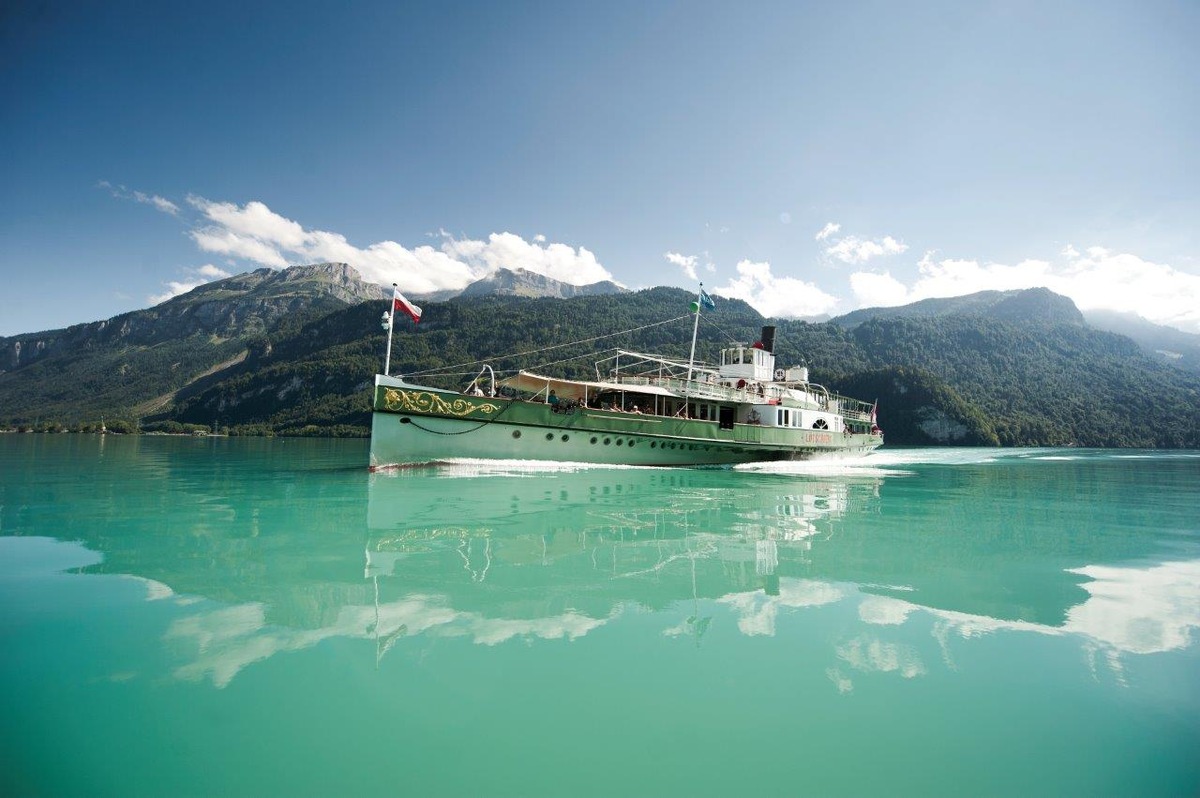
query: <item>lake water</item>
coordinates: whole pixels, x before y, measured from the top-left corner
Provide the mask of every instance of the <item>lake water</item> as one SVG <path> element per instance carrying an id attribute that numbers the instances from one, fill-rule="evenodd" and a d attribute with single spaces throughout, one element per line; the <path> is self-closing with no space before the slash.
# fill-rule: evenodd
<path id="1" fill-rule="evenodd" d="M 1200 453 L 1052 450 L 886 449 L 852 465 L 776 465 L 733 470 L 629 469 L 474 464 L 368 475 L 366 442 L 0 435 L 0 793 L 11 795 L 1145 795 L 1200 795 Z"/>

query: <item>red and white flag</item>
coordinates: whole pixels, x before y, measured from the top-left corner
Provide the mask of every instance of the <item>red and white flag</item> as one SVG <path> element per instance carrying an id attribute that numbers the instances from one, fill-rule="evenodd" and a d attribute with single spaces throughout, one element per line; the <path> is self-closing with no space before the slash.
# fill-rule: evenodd
<path id="1" fill-rule="evenodd" d="M 394 293 L 393 311 L 401 311 L 407 314 L 415 323 L 419 322 L 423 309 L 407 300 L 397 289 Z"/>

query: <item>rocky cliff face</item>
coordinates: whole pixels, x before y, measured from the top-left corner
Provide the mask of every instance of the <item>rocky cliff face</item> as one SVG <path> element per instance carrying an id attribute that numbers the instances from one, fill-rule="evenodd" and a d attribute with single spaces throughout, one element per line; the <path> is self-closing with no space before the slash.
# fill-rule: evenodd
<path id="1" fill-rule="evenodd" d="M 285 316 L 309 308 L 328 311 L 369 300 L 386 300 L 391 292 L 381 286 L 363 281 L 356 270 L 344 263 L 323 263 L 278 270 L 265 268 L 209 283 L 153 307 L 63 329 L 0 338 L 0 371 L 18 369 L 53 353 L 94 349 L 116 344 L 146 346 L 203 333 L 224 339 L 264 333 Z"/>
<path id="2" fill-rule="evenodd" d="M 531 298 L 566 298 L 627 293 L 627 290 L 610 281 L 606 281 L 580 286 L 558 281 L 540 274 L 521 269 L 514 270 L 499 269 L 495 274 L 477 281 L 460 290 L 450 290 L 421 295 L 415 298 L 425 301 L 445 301 L 459 297 L 468 298 L 484 296 L 511 296 Z"/>

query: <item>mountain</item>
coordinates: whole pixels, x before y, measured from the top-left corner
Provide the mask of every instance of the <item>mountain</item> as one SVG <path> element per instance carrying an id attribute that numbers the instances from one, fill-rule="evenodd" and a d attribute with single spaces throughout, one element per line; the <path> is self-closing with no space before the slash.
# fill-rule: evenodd
<path id="1" fill-rule="evenodd" d="M 879 419 L 890 443 L 1185 447 L 1200 448 L 1200 376 L 1157 362 L 1129 338 L 1088 326 L 1070 300 L 1041 290 L 994 292 L 857 314 L 824 323 L 777 319 L 776 351 L 781 365 L 808 364 L 814 380 L 848 395 L 879 402 Z M 271 275 L 254 273 L 144 311 L 94 325 L 79 346 L 46 345 L 47 354 L 0 376 L 0 423 L 48 419 L 142 418 L 146 429 L 226 428 L 233 434 L 364 435 L 370 428 L 370 381 L 384 358 L 378 301 L 347 304 L 320 275 L 292 291 L 259 289 Z M 395 330 L 391 370 L 429 384 L 462 389 L 487 361 L 499 371 L 526 368 L 562 376 L 592 376 L 603 351 L 620 348 L 686 358 L 691 339 L 690 292 L 670 287 L 557 299 L 488 294 L 425 303 L 421 324 L 400 323 Z M 724 300 L 716 312 L 701 319 L 696 356 L 711 363 L 728 340 L 754 341 L 765 319 L 742 301 Z M 81 332 L 58 331 L 38 339 L 52 342 Z M 370 285 L 361 291 L 376 300 L 382 291 Z"/>
<path id="2" fill-rule="evenodd" d="M 209 283 L 153 307 L 63 329 L 0 338 L 0 419 L 32 421 L 38 418 L 55 418 L 65 421 L 102 415 L 141 416 L 170 406 L 179 390 L 241 362 L 255 346 L 267 346 L 267 336 L 346 306 L 391 295 L 381 287 L 360 280 L 357 271 L 345 264 L 323 263 L 280 270 L 263 269 Z"/>
<path id="3" fill-rule="evenodd" d="M 1131 340 L 1077 323 L 1077 313 L 1062 313 L 1062 299 L 1033 293 L 1026 301 L 992 302 L 997 317 L 982 313 L 865 320 L 850 330 L 840 324 L 777 320 L 776 350 L 781 364 L 808 363 L 814 379 L 848 395 L 880 402 L 879 417 L 891 443 L 1181 447 L 1200 445 L 1200 380 L 1147 359 Z M 687 357 L 689 317 L 677 315 L 692 295 L 679 289 L 659 288 L 634 293 L 563 300 L 488 296 L 428 304 L 420 325 L 396 328 L 392 370 L 435 385 L 460 388 L 474 377 L 482 360 L 501 370 L 522 367 L 562 376 L 591 376 L 599 349 L 621 348 Z M 260 360 L 248 360 L 227 372 L 231 376 L 182 401 L 172 419 L 184 423 L 293 434 L 316 434 L 334 428 L 346 434 L 365 433 L 369 422 L 368 385 L 382 357 L 383 341 L 373 308 L 350 308 L 312 322 Z M 718 319 L 701 324 L 697 355 L 712 362 L 727 340 L 755 340 L 764 319 L 743 302 L 722 301 Z M 460 364 L 447 380 L 427 373 L 450 364 Z M 634 328 L 637 332 L 597 341 L 595 335 Z M 507 353 L 540 352 L 540 356 L 513 358 Z M 1068 324 L 1047 320 L 1068 317 Z"/>
<path id="4" fill-rule="evenodd" d="M 1068 324 L 1080 325 L 1085 324 L 1084 316 L 1069 298 L 1057 294 L 1045 288 L 1004 291 L 986 291 L 958 297 L 925 299 L 905 306 L 860 309 L 832 319 L 831 322 L 850 329 L 872 319 L 929 318 L 952 315 L 978 316 L 992 319 L 1022 321 L 1037 323 Z"/>
<path id="5" fill-rule="evenodd" d="M 1096 328 L 1125 336 L 1133 340 L 1148 355 L 1162 362 L 1196 373 L 1200 373 L 1200 335 L 1188 333 L 1171 327 L 1155 324 L 1135 314 L 1104 310 L 1090 310 L 1084 314 L 1087 322 Z"/>
<path id="6" fill-rule="evenodd" d="M 442 291 L 419 295 L 414 298 L 422 301 L 439 302 L 461 297 L 469 298 L 489 295 L 534 298 L 547 297 L 564 299 L 580 296 L 591 296 L 629 293 L 625 289 L 610 281 L 603 281 L 581 286 L 564 283 L 536 273 L 521 269 L 513 270 L 501 268 L 495 273 L 472 283 L 463 289 Z"/>

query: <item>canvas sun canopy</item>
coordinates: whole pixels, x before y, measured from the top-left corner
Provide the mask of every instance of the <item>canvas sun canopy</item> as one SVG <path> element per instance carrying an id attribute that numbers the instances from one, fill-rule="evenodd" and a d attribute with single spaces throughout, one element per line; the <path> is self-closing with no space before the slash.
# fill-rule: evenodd
<path id="1" fill-rule="evenodd" d="M 544 376 L 521 370 L 517 375 L 499 381 L 500 385 L 524 392 L 547 394 L 552 389 L 559 398 L 583 401 L 606 391 L 624 392 L 630 394 L 676 397 L 681 395 L 658 386 L 569 380 Z"/>

